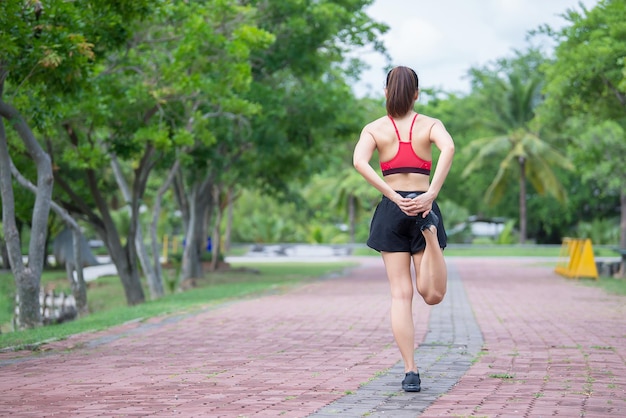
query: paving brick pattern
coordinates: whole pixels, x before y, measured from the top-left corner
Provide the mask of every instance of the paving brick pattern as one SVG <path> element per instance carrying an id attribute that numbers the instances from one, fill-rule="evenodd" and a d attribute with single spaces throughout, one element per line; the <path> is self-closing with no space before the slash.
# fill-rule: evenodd
<path id="1" fill-rule="evenodd" d="M 422 381 L 422 390 L 418 393 L 406 393 L 401 390 L 400 383 L 404 376 L 404 366 L 401 360 L 392 369 L 358 389 L 355 393 L 345 396 L 309 416 L 313 418 L 344 417 L 358 417 L 362 416 L 375 417 L 409 418 L 418 416 L 439 397 L 453 387 L 468 369 L 482 348 L 483 340 L 458 273 L 454 265 L 450 265 L 449 270 L 448 291 L 443 302 L 432 308 L 426 336 L 417 349 L 415 355 Z"/>
<path id="2" fill-rule="evenodd" d="M 192 316 L 162 318 L 112 329 L 106 332 L 78 336 L 47 346 L 48 352 L 28 356 L 0 353 L 0 415 L 20 417 L 123 416 L 248 417 L 303 417 L 338 399 L 397 363 L 398 355 L 389 326 L 389 288 L 379 259 L 369 259 L 364 266 L 353 270 L 344 277 L 325 280 L 302 286 L 288 292 L 229 303 Z M 418 326 L 423 339 L 430 309 L 423 305 L 417 309 Z"/>
<path id="3" fill-rule="evenodd" d="M 399 391 L 402 369 L 389 327 L 389 292 L 381 260 L 372 257 L 343 277 L 309 283 L 284 293 L 227 303 L 192 315 L 164 317 L 125 325 L 102 332 L 81 335 L 44 346 L 44 352 L 0 353 L 0 416 L 29 417 L 116 417 L 127 416 L 174 417 L 299 417 L 332 415 L 332 408 L 345 407 L 342 416 L 435 417 L 626 417 L 626 300 L 554 275 L 551 264 L 535 260 L 451 258 L 450 292 L 442 304 L 433 308 L 416 301 L 417 340 L 423 342 L 416 352 L 425 391 L 409 395 Z"/>
<path id="4" fill-rule="evenodd" d="M 485 345 L 479 361 L 470 368 L 455 387 L 439 399 L 423 413 L 423 417 L 447 416 L 476 417 L 626 417 L 626 297 L 607 295 L 604 291 L 552 274 L 553 264 L 538 260 L 492 259 L 465 259 L 456 261 L 472 307 L 484 337 Z"/>

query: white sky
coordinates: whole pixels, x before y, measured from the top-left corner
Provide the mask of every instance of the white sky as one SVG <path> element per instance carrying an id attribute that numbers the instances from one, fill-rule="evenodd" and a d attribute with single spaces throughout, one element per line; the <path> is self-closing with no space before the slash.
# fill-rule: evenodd
<path id="1" fill-rule="evenodd" d="M 471 67 L 483 66 L 500 58 L 511 57 L 515 48 L 524 51 L 531 45 L 538 45 L 542 42 L 550 42 L 544 37 L 527 41 L 527 32 L 543 24 L 547 24 L 557 29 L 567 23 L 560 15 L 571 9 L 580 10 L 579 1 L 589 10 L 597 4 L 598 0 L 376 0 L 367 11 L 373 19 L 387 24 L 390 28 L 382 39 L 392 59 L 392 65 L 406 65 L 416 70 L 420 78 L 420 88 L 440 88 L 446 91 L 465 93 L 469 92 L 469 84 L 465 76 Z M 363 73 L 361 81 L 354 87 L 357 95 L 383 95 L 385 59 L 378 53 L 359 51 L 359 55 L 371 68 Z"/>

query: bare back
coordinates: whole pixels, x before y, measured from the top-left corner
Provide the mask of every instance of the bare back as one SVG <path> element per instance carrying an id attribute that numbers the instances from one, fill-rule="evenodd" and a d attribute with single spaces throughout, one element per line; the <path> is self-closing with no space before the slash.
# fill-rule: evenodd
<path id="1" fill-rule="evenodd" d="M 426 161 L 432 161 L 432 144 L 430 136 L 431 130 L 438 120 L 421 114 L 416 117 L 411 133 L 411 126 L 415 113 L 411 112 L 401 118 L 394 118 L 400 138 L 403 142 L 408 142 L 412 136 L 411 145 L 417 156 Z M 394 125 L 387 115 L 368 124 L 365 129 L 371 134 L 376 144 L 376 148 L 381 162 L 390 161 L 398 152 L 399 142 Z M 396 174 L 389 174 L 384 178 L 386 183 L 395 190 L 410 191 L 428 191 L 430 177 L 424 174 L 414 173 L 398 173 Z"/>

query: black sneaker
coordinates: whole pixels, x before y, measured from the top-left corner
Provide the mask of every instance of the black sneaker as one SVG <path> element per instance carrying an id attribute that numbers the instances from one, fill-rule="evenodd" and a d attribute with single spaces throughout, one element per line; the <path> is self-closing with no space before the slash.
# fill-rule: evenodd
<path id="1" fill-rule="evenodd" d="M 420 392 L 421 388 L 421 380 L 419 374 L 410 370 L 405 376 L 404 380 L 402 382 L 402 389 L 407 392 Z"/>
<path id="2" fill-rule="evenodd" d="M 421 231 L 428 229 L 432 226 L 438 227 L 439 219 L 432 209 L 425 218 L 421 216 L 423 214 L 418 214 L 416 222 L 417 226 L 419 227 Z"/>

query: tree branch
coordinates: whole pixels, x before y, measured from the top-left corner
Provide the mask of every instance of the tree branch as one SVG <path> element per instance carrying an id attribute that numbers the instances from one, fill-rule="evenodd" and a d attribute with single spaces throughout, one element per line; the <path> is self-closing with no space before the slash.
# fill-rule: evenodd
<path id="1" fill-rule="evenodd" d="M 602 76 L 602 80 L 609 90 L 613 92 L 618 100 L 622 106 L 626 106 L 626 96 L 617 89 L 608 78 Z"/>

